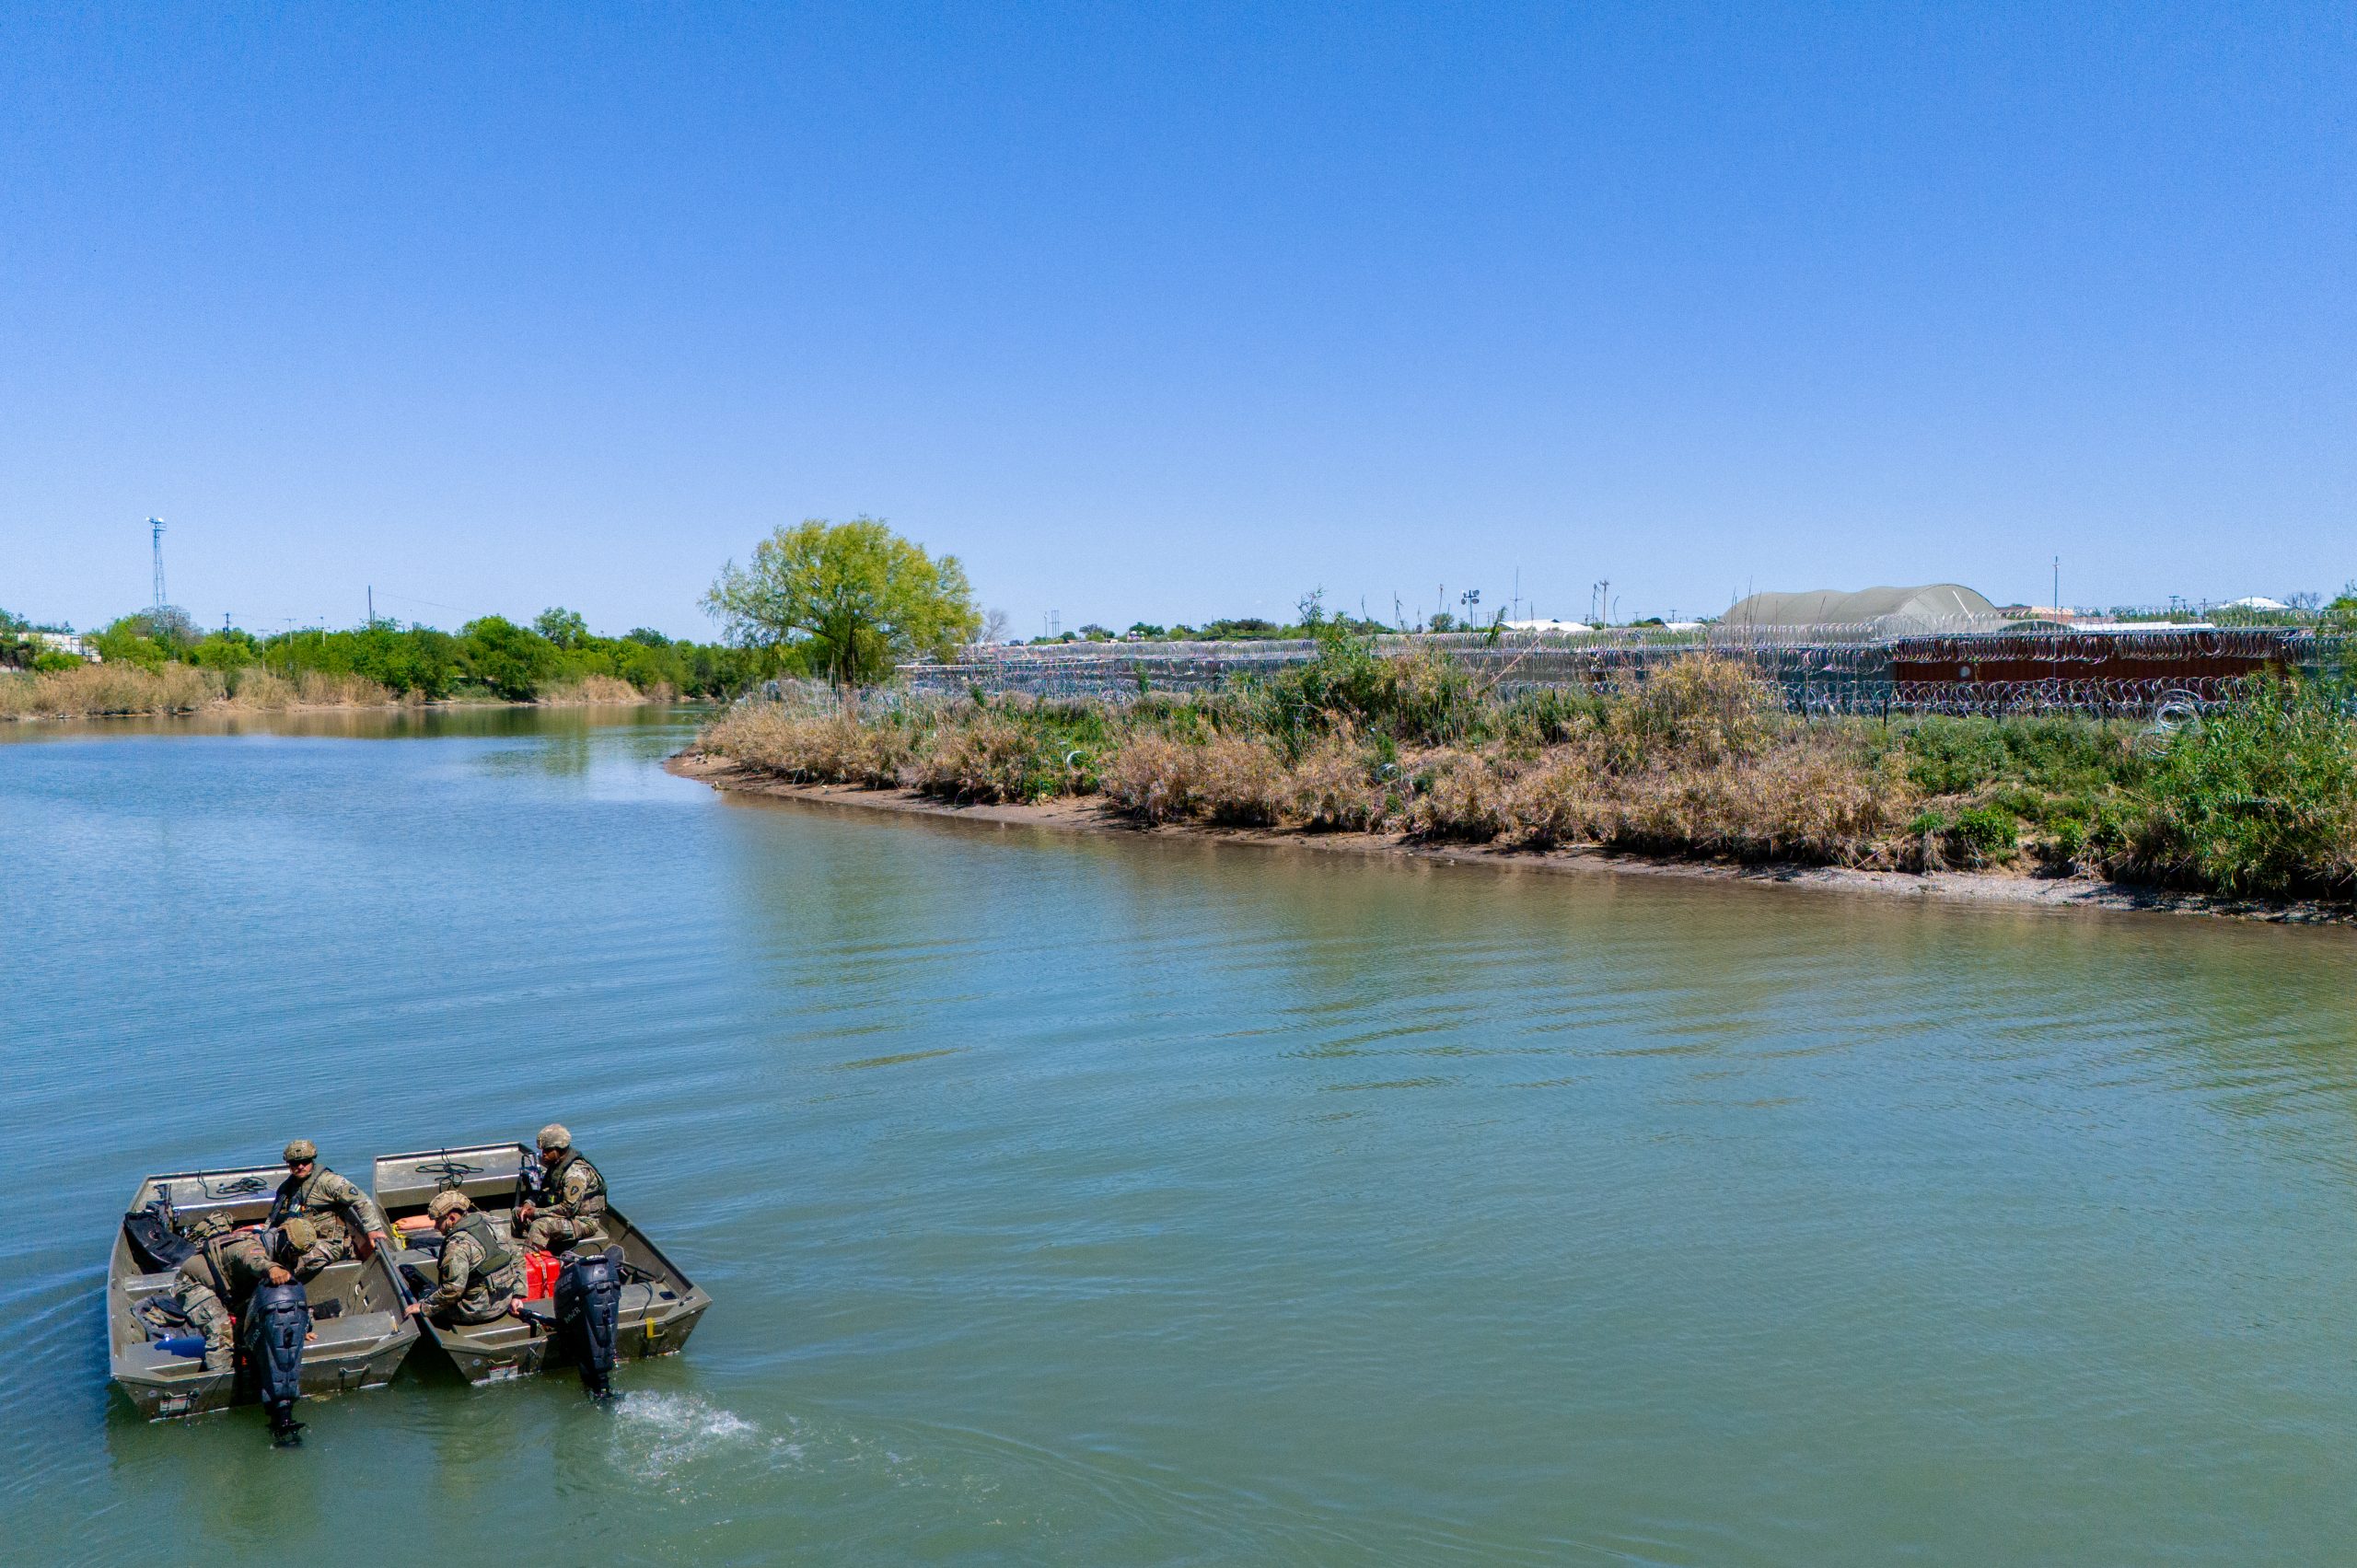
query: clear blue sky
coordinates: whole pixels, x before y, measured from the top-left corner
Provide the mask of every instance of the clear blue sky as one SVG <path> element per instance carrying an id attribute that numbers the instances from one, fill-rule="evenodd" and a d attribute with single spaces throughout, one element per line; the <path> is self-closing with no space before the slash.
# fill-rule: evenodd
<path id="1" fill-rule="evenodd" d="M 1026 628 L 1282 611 L 1307 587 L 1382 613 L 1472 586 L 1574 616 L 1606 576 L 1624 613 L 1713 610 L 1739 589 L 1961 579 L 2000 598 L 2045 598 L 2052 553 L 2076 602 L 2338 588 L 2357 552 L 2357 12 L 2345 4 L 2207 7 L 1122 6 L 47 6 L 20 0 L 0 12 L 0 607 L 89 624 L 147 598 L 147 515 L 164 515 L 172 597 L 203 620 L 354 621 L 373 582 L 380 610 L 438 623 L 566 603 L 601 627 L 707 631 L 694 600 L 720 563 L 777 522 L 868 512 L 965 559 L 983 599 Z"/>

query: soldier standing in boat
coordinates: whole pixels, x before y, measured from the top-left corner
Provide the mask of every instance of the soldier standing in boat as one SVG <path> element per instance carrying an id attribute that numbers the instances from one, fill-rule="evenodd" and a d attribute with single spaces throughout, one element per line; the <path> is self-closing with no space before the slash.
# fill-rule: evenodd
<path id="1" fill-rule="evenodd" d="M 288 1283 L 295 1276 L 286 1260 L 301 1257 L 318 1243 L 311 1222 L 293 1217 L 279 1230 L 280 1255 L 274 1258 L 259 1235 L 233 1230 L 227 1218 L 214 1214 L 192 1220 L 183 1234 L 197 1246 L 176 1272 L 173 1296 L 192 1327 L 203 1335 L 205 1344 L 203 1365 L 212 1374 L 234 1369 L 238 1323 L 258 1285 Z"/>
<path id="2" fill-rule="evenodd" d="M 463 1192 L 446 1191 L 435 1194 L 426 1211 L 445 1240 L 440 1255 L 438 1284 L 427 1296 L 407 1308 L 412 1317 L 424 1312 L 445 1325 L 472 1325 L 492 1322 L 506 1315 L 523 1285 L 521 1264 Z"/>
<path id="3" fill-rule="evenodd" d="M 299 1216 L 316 1230 L 316 1240 L 304 1249 L 293 1269 L 296 1279 L 308 1283 L 332 1263 L 353 1256 L 349 1226 L 357 1225 L 377 1246 L 386 1244 L 387 1221 L 373 1200 L 347 1179 L 318 1164 L 318 1148 L 310 1139 L 299 1138 L 289 1143 L 283 1152 L 290 1175 L 279 1185 L 267 1222 L 275 1227 Z"/>
<path id="4" fill-rule="evenodd" d="M 602 1219 L 608 1208 L 606 1186 L 598 1170 L 575 1149 L 568 1128 L 553 1122 L 539 1131 L 538 1144 L 543 1171 L 539 1184 L 516 1209 L 515 1223 L 519 1239 L 528 1248 L 558 1253 L 585 1239 L 602 1237 Z"/>

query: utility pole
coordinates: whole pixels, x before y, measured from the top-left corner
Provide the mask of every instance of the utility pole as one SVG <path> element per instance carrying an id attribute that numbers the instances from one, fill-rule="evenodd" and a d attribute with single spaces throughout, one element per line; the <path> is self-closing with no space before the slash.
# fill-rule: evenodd
<path id="1" fill-rule="evenodd" d="M 2059 588 L 2059 553 L 2053 559 L 2053 597 L 2052 603 L 2055 609 L 2058 620 L 2061 617 L 2062 608 Z"/>
<path id="2" fill-rule="evenodd" d="M 375 618 L 373 609 L 373 584 L 367 587 L 367 621 L 369 626 L 373 628 Z"/>
<path id="3" fill-rule="evenodd" d="M 152 517 L 148 519 L 151 529 L 153 566 L 153 609 L 159 617 L 167 603 L 166 579 L 161 540 L 165 528 L 163 519 Z"/>

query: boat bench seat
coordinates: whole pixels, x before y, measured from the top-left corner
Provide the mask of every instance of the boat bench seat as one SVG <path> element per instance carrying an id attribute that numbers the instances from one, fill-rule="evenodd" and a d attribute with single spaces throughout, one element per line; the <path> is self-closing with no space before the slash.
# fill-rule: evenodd
<path id="1" fill-rule="evenodd" d="M 313 1320 L 314 1339 L 309 1349 L 372 1343 L 384 1339 L 395 1332 L 400 1320 L 389 1311 L 388 1312 L 346 1313 L 336 1318 Z"/>
<path id="2" fill-rule="evenodd" d="M 124 1346 L 117 1353 L 118 1358 L 127 1370 L 145 1376 L 194 1376 L 203 1375 L 203 1358 L 176 1355 L 151 1342 L 139 1342 Z"/>

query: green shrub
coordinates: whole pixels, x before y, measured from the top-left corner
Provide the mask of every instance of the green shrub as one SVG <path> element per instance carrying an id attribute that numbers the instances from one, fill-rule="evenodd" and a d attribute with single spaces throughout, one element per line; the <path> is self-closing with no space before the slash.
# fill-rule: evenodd
<path id="1" fill-rule="evenodd" d="M 1962 864 L 1974 866 L 2007 863 L 2017 854 L 2018 822 L 2014 814 L 2002 806 L 1992 803 L 1963 810 L 1945 832 L 1946 845 Z"/>
<path id="2" fill-rule="evenodd" d="M 2239 696 L 2176 734 L 2143 782 L 2113 869 L 2121 874 L 2236 894 L 2348 893 L 2357 882 L 2357 727 L 2316 692 L 2272 679 L 2251 682 Z"/>

